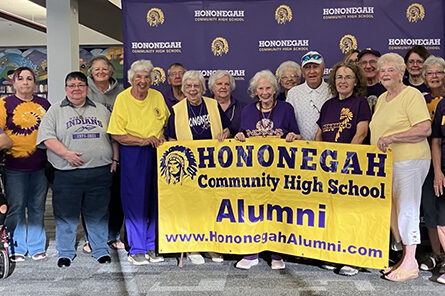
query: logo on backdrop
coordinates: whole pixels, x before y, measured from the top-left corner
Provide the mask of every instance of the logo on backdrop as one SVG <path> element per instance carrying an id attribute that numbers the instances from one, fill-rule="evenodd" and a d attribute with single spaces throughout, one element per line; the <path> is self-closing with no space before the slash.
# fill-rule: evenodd
<path id="1" fill-rule="evenodd" d="M 323 8 L 322 10 L 323 20 L 341 19 L 345 19 L 368 18 L 374 18 L 374 6 L 364 6 L 362 7 L 337 7 Z"/>
<path id="2" fill-rule="evenodd" d="M 245 69 L 222 69 L 220 70 L 225 70 L 229 72 L 234 78 L 236 80 L 245 80 Z M 199 69 L 201 70 L 197 70 L 205 77 L 203 78 L 208 78 L 214 73 L 218 70 L 215 69 Z"/>
<path id="3" fill-rule="evenodd" d="M 309 47 L 309 39 L 281 39 L 283 40 L 277 39 L 279 40 L 258 40 L 258 50 L 259 52 L 290 51 L 307 51 Z"/>
<path id="4" fill-rule="evenodd" d="M 195 10 L 194 13 L 194 18 L 195 22 L 244 22 L 244 10 Z"/>
<path id="5" fill-rule="evenodd" d="M 148 24 L 152 27 L 156 27 L 160 24 L 163 24 L 164 22 L 164 15 L 161 9 L 157 8 L 151 8 L 147 13 L 147 20 Z"/>
<path id="6" fill-rule="evenodd" d="M 211 49 L 214 55 L 217 56 L 221 56 L 228 53 L 229 49 L 228 43 L 226 39 L 222 37 L 218 37 L 214 39 L 211 44 Z"/>
<path id="7" fill-rule="evenodd" d="M 165 72 L 161 67 L 154 67 L 153 70 L 154 76 L 153 85 L 159 85 L 160 83 L 164 83 L 166 79 Z"/>
<path id="8" fill-rule="evenodd" d="M 414 3 L 410 5 L 409 5 L 406 12 L 406 16 L 409 22 L 414 23 L 420 20 L 420 21 L 424 19 L 425 15 L 424 7 L 420 4 L 418 3 Z"/>
<path id="9" fill-rule="evenodd" d="M 349 35 L 344 35 L 341 39 L 339 43 L 340 50 L 341 50 L 343 54 L 344 54 L 352 50 L 357 49 L 357 42 L 356 38 L 352 35 L 351 35 L 347 34 Z"/>
<path id="10" fill-rule="evenodd" d="M 441 38 L 392 38 L 388 39 L 388 50 L 404 50 L 409 49 L 414 46 L 416 45 L 420 45 L 424 46 L 427 50 L 441 50 Z"/>
<path id="11" fill-rule="evenodd" d="M 292 11 L 290 7 L 286 5 L 280 5 L 275 11 L 275 20 L 276 20 L 278 24 L 285 24 L 286 22 L 290 22 L 292 19 Z"/>
<path id="12" fill-rule="evenodd" d="M 196 175 L 197 171 L 196 159 L 193 153 L 190 149 L 183 146 L 173 146 L 168 149 L 162 156 L 160 163 L 161 176 L 165 178 L 167 184 L 182 184 L 182 181 L 187 178 L 193 179 Z"/>

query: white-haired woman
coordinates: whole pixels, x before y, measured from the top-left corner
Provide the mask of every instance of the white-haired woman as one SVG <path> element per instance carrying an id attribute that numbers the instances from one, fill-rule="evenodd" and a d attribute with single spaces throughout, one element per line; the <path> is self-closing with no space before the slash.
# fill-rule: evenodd
<path id="1" fill-rule="evenodd" d="M 230 136 L 229 125 L 230 127 L 230 121 L 225 115 L 221 107 L 216 100 L 203 96 L 206 90 L 204 76 L 198 71 L 191 70 L 184 73 L 182 83 L 182 92 L 186 95 L 186 100 L 183 100 L 173 106 L 172 113 L 169 119 L 165 133 L 170 141 L 179 140 L 189 140 L 216 139 L 222 141 Z M 205 260 L 199 252 L 187 252 L 187 258 L 194 264 L 204 264 Z M 214 262 L 222 262 L 223 258 L 221 254 L 210 252 L 208 254 Z"/>
<path id="2" fill-rule="evenodd" d="M 150 88 L 153 78 L 153 64 L 148 60 L 138 60 L 133 63 L 128 71 L 128 78 L 131 86 L 117 96 L 111 116 L 108 132 L 120 145 L 121 189 L 121 196 L 129 246 L 129 261 L 136 265 L 143 265 L 149 262 L 159 262 L 165 260 L 155 252 L 156 224 L 157 220 L 156 161 L 156 148 L 165 141 L 163 134 L 169 115 L 168 109 L 161 93 Z"/>
<path id="3" fill-rule="evenodd" d="M 208 83 L 209 89 L 212 93 L 214 97 L 218 102 L 220 106 L 231 123 L 230 128 L 231 134 L 235 134 L 238 130 L 240 125 L 241 117 L 241 112 L 245 104 L 238 100 L 232 96 L 232 91 L 234 91 L 236 86 L 234 77 L 228 71 L 224 70 L 218 70 L 209 77 Z"/>
<path id="4" fill-rule="evenodd" d="M 276 137 L 285 138 L 287 142 L 301 139 L 298 128 L 293 107 L 289 103 L 276 100 L 279 89 L 278 83 L 274 75 L 268 70 L 264 70 L 256 73 L 250 81 L 249 86 L 250 96 L 257 100 L 243 108 L 240 130 L 236 135 L 235 139 L 243 142 L 248 137 Z M 237 268 L 244 269 L 249 269 L 259 263 L 258 258 L 259 254 L 245 255 L 236 265 Z M 280 254 L 272 253 L 271 269 L 285 269 L 285 264 Z"/>
<path id="5" fill-rule="evenodd" d="M 402 81 L 404 72 L 406 67 L 403 59 L 399 54 L 389 53 L 380 57 L 377 65 L 379 72 L 380 81 L 387 91 L 380 96 L 375 107 L 375 112 L 370 123 L 371 137 L 371 144 L 377 145 L 380 150 L 384 152 L 389 148 L 393 151 L 393 175 L 391 227 L 396 245 L 402 245 L 403 253 L 401 260 L 395 265 L 390 267 L 384 271 L 386 279 L 393 281 L 403 281 L 418 277 L 418 264 L 415 257 L 416 245 L 420 243 L 419 215 L 422 185 L 428 172 L 431 156 L 427 138 L 431 133 L 431 119 L 423 96 L 417 89 L 404 85 Z"/>
<path id="6" fill-rule="evenodd" d="M 300 84 L 301 73 L 301 69 L 299 64 L 293 61 L 288 60 L 280 64 L 277 70 L 277 77 L 278 81 L 282 86 L 284 91 L 278 94 L 277 99 L 281 101 L 286 101 L 288 91 L 293 87 Z"/>
<path id="7" fill-rule="evenodd" d="M 431 143 L 433 170 L 431 168 L 423 187 L 422 204 L 425 221 L 432 249 L 432 253 L 421 262 L 420 268 L 424 270 L 432 270 L 441 259 L 440 244 L 445 250 L 445 197 L 443 196 L 445 181 L 445 147 L 442 143 L 445 136 L 445 126 L 442 120 L 445 115 L 445 102 L 441 101 L 445 93 L 445 59 L 433 56 L 429 56 L 424 63 L 422 73 L 424 77 L 426 85 L 430 88 L 431 93 L 424 96 L 433 121 Z M 443 261 L 439 271 L 442 275 L 436 280 L 441 283 L 445 283 L 445 264 Z"/>

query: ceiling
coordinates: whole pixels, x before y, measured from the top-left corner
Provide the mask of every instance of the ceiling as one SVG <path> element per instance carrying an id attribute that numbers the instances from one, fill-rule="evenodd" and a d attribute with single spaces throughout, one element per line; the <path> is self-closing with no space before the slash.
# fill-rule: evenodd
<path id="1" fill-rule="evenodd" d="M 122 25 L 116 26 L 116 20 L 121 20 L 121 0 L 78 0 L 79 12 L 79 43 L 82 45 L 96 45 L 100 44 L 105 45 L 122 44 Z M 0 29 L 1 35 L 8 36 L 8 38 L 0 37 L 0 47 L 29 46 L 46 46 L 46 34 L 28 26 L 0 17 Z M 46 25 L 46 15 L 45 0 L 0 0 L 0 11 L 18 18 L 24 18 L 25 22 L 36 23 L 36 26 Z M 112 19 L 113 22 L 106 23 L 106 19 Z"/>

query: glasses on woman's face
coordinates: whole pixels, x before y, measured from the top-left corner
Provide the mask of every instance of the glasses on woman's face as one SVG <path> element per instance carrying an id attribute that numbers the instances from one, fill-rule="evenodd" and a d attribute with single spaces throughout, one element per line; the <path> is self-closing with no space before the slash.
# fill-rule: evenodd
<path id="1" fill-rule="evenodd" d="M 292 74 L 288 75 L 284 75 L 280 78 L 283 80 L 288 80 L 295 79 L 299 76 Z"/>
<path id="2" fill-rule="evenodd" d="M 437 71 L 435 72 L 429 71 L 424 74 L 428 77 L 439 76 L 440 76 L 444 74 L 445 72 L 443 71 Z"/>
<path id="3" fill-rule="evenodd" d="M 68 87 L 66 88 L 73 89 L 77 88 L 82 89 L 83 89 L 88 85 L 84 84 L 69 84 L 65 86 Z"/>
<path id="4" fill-rule="evenodd" d="M 351 75 L 344 75 L 346 76 L 340 75 L 338 75 L 334 77 L 336 78 L 334 79 L 339 80 L 351 80 L 355 79 L 355 76 Z"/>
<path id="5" fill-rule="evenodd" d="M 417 60 L 411 59 L 407 61 L 408 63 L 408 64 L 412 65 L 416 64 L 421 65 L 423 65 L 424 61 L 422 60 Z"/>

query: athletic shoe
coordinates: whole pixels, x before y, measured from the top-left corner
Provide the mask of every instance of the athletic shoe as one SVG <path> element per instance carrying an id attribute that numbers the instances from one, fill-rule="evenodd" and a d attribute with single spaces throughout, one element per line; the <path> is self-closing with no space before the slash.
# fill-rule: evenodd
<path id="1" fill-rule="evenodd" d="M 205 263 L 205 261 L 201 254 L 197 252 L 187 252 L 186 254 L 187 258 L 191 261 L 192 264 L 200 265 Z"/>
<path id="2" fill-rule="evenodd" d="M 17 263 L 18 262 L 24 262 L 25 260 L 25 256 L 20 254 L 15 254 L 11 256 L 10 255 L 10 260 L 13 262 Z"/>
<path id="3" fill-rule="evenodd" d="M 354 276 L 358 274 L 359 273 L 359 269 L 357 267 L 349 266 L 345 265 L 340 268 L 339 273 L 340 275 L 349 276 Z"/>
<path id="4" fill-rule="evenodd" d="M 259 261 L 258 259 L 251 260 L 247 259 L 242 259 L 236 264 L 236 268 L 248 270 L 249 269 L 253 266 L 258 265 Z"/>
<path id="5" fill-rule="evenodd" d="M 145 265 L 149 264 L 149 262 L 146 258 L 145 254 L 141 253 L 136 253 L 138 254 L 130 255 L 129 254 L 128 259 L 132 264 L 137 265 Z"/>
<path id="6" fill-rule="evenodd" d="M 278 260 L 272 259 L 271 265 L 271 269 L 274 270 L 286 269 L 285 268 L 285 264 L 283 260 L 283 259 Z"/>
<path id="7" fill-rule="evenodd" d="M 164 261 L 164 257 L 158 254 L 153 250 L 149 250 L 145 255 L 145 258 L 151 262 L 153 263 L 157 263 L 162 262 Z"/>
<path id="8" fill-rule="evenodd" d="M 222 263 L 224 260 L 223 255 L 219 253 L 212 252 L 209 252 L 205 253 L 206 256 L 210 258 L 211 258 L 212 261 L 218 263 Z"/>
<path id="9" fill-rule="evenodd" d="M 36 261 L 41 260 L 46 258 L 46 253 L 44 252 L 39 252 L 41 253 L 37 253 L 33 255 L 32 255 L 31 259 Z"/>

